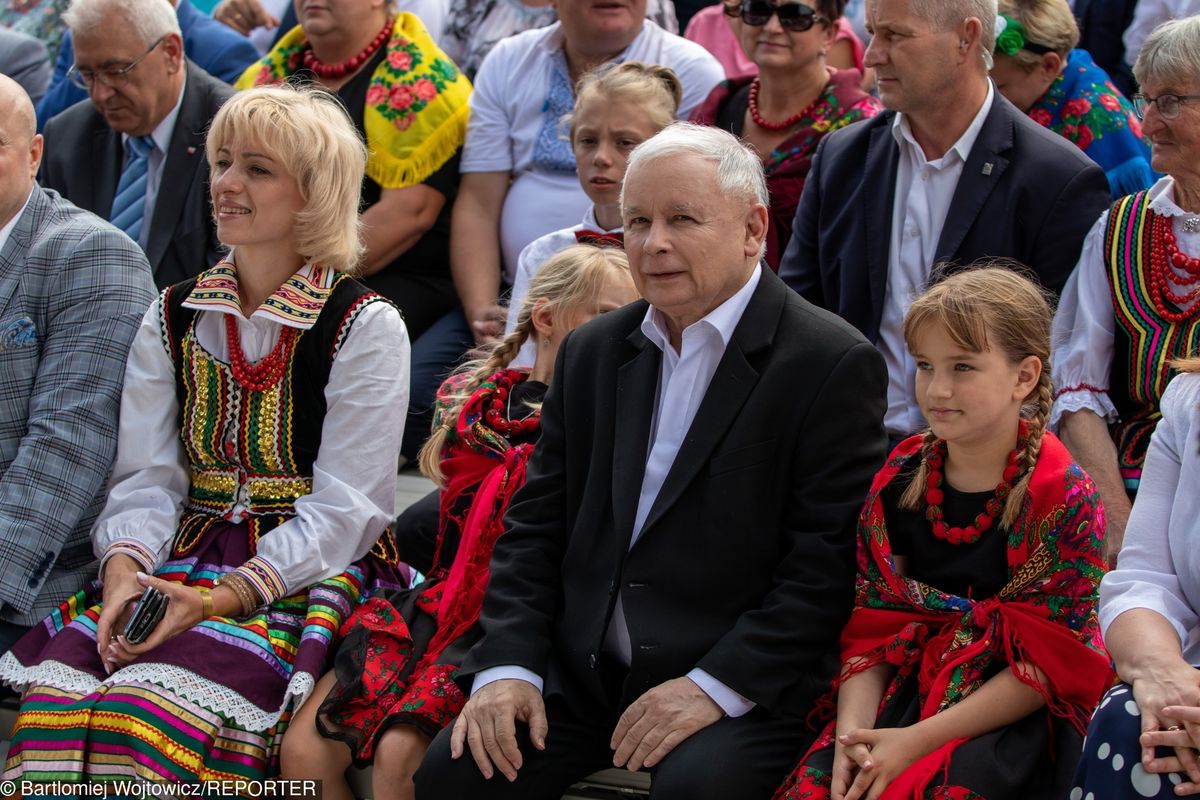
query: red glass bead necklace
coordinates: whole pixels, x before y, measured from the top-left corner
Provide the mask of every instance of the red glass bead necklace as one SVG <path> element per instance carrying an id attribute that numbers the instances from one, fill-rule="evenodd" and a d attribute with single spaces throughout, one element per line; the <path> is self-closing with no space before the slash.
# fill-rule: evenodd
<path id="1" fill-rule="evenodd" d="M 756 77 L 752 82 L 750 86 L 748 104 L 752 119 L 758 126 L 766 130 L 777 132 L 790 129 L 812 112 L 824 98 L 824 88 L 818 95 L 816 99 L 801 111 L 780 122 L 772 122 L 762 117 L 758 105 L 758 97 L 760 86 L 760 79 Z"/>
<path id="2" fill-rule="evenodd" d="M 260 361 L 253 365 L 249 365 L 242 350 L 237 322 L 232 314 L 225 314 L 225 326 L 229 350 L 230 368 L 234 378 L 244 389 L 251 391 L 264 391 L 280 381 L 288 366 L 288 356 L 297 335 L 296 329 L 290 326 L 283 326 L 277 343 L 270 353 Z"/>
<path id="3" fill-rule="evenodd" d="M 540 415 L 535 412 L 520 420 L 512 419 L 508 400 L 510 391 L 516 382 L 517 371 L 507 371 L 495 378 L 495 389 L 484 415 L 487 424 L 498 433 L 509 438 L 536 431 L 540 424 Z"/>
<path id="4" fill-rule="evenodd" d="M 1172 288 L 1172 283 L 1185 287 L 1200 283 L 1200 259 L 1190 257 L 1180 251 L 1173 229 L 1172 218 L 1164 215 L 1155 215 L 1148 274 L 1152 301 L 1160 315 L 1177 325 L 1194 317 L 1196 307 L 1189 307 L 1200 295 L 1200 287 L 1178 295 Z M 1168 301 L 1181 310 L 1173 310 L 1166 305 Z"/>
<path id="5" fill-rule="evenodd" d="M 932 525 L 932 532 L 938 538 L 953 544 L 974 544 L 990 528 L 1002 511 L 1004 502 L 1011 491 L 1013 484 L 1020 472 L 1020 453 L 1024 448 L 1027 423 L 1022 420 L 1021 433 L 1016 448 L 1008 455 L 1002 481 L 996 486 L 993 496 L 987 500 L 984 511 L 975 517 L 973 523 L 965 527 L 949 526 L 945 523 L 942 505 L 944 500 L 943 481 L 943 469 L 947 445 L 944 439 L 936 440 L 926 459 L 929 470 L 925 497 L 927 506 L 926 518 Z"/>
<path id="6" fill-rule="evenodd" d="M 362 52 L 345 60 L 331 64 L 325 63 L 317 59 L 310 45 L 304 50 L 302 58 L 304 66 L 319 78 L 334 80 L 342 78 L 356 71 L 370 59 L 383 45 L 389 37 L 395 23 L 390 17 L 378 34 L 367 46 Z"/>

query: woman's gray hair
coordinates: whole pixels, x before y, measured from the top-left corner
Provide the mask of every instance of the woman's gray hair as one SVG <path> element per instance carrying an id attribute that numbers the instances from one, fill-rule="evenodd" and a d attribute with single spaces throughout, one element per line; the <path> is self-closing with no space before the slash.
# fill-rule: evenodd
<path id="1" fill-rule="evenodd" d="M 985 66 L 990 71 L 993 66 L 993 54 L 996 38 L 996 20 L 998 12 L 998 0 L 910 0 L 912 13 L 930 22 L 936 30 L 943 31 L 950 30 L 972 17 L 978 18 L 982 24 L 981 43 L 982 55 Z"/>
<path id="2" fill-rule="evenodd" d="M 715 164 L 718 188 L 723 195 L 741 197 L 752 203 L 768 206 L 769 200 L 762 163 L 758 155 L 732 134 L 722 129 L 685 122 L 677 122 L 668 126 L 651 138 L 638 145 L 630 154 L 620 199 L 623 207 L 629 179 L 645 162 L 651 162 L 666 156 L 681 153 L 695 154 Z"/>
<path id="3" fill-rule="evenodd" d="M 76 38 L 82 33 L 87 34 L 99 28 L 104 21 L 117 15 L 132 28 L 147 47 L 165 35 L 173 33 L 181 36 L 181 31 L 174 7 L 168 0 L 72 0 L 62 19 Z"/>
<path id="4" fill-rule="evenodd" d="M 1166 21 L 1156 28 L 1146 39 L 1133 67 L 1134 75 L 1139 85 L 1154 82 L 1173 86 L 1178 91 L 1197 82 L 1200 75 L 1200 15 Z"/>

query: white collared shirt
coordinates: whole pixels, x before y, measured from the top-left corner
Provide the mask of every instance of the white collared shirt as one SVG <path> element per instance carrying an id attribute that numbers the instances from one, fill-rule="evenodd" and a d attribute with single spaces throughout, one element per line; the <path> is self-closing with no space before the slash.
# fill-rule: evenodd
<path id="1" fill-rule="evenodd" d="M 994 89 L 989 79 L 986 98 L 973 120 L 957 142 L 940 159 L 928 160 L 914 137 L 905 114 L 896 114 L 892 128 L 900 153 L 892 212 L 892 226 L 888 252 L 887 279 L 878 345 L 888 369 L 887 411 L 885 417 L 885 427 L 891 436 L 905 436 L 923 428 L 925 423 L 915 399 L 915 365 L 903 337 L 903 322 L 911 303 L 926 287 L 948 212 L 964 167 L 994 100 Z"/>
<path id="2" fill-rule="evenodd" d="M 3 227 L 0 227 L 0 251 L 2 251 L 7 242 L 19 219 L 26 209 L 34 191 L 40 189 L 36 183 L 22 206 Z"/>
<path id="3" fill-rule="evenodd" d="M 150 134 L 155 146 L 148 157 L 143 223 L 139 235 L 138 243 L 144 251 L 147 246 L 164 165 L 186 89 L 186 68 L 184 78 L 175 106 Z M 122 144 L 128 154 L 128 134 L 122 134 Z"/>
<path id="4" fill-rule="evenodd" d="M 636 542 L 710 384 L 717 367 L 762 276 L 761 263 L 738 291 L 718 307 L 683 331 L 679 352 L 672 346 L 662 313 L 651 305 L 641 324 L 642 333 L 663 353 L 655 408 L 651 423 L 650 446 L 630 546 Z M 728 716 L 737 717 L 751 710 L 755 705 L 701 669 L 693 669 L 687 674 Z M 630 663 L 632 649 L 621 597 L 619 593 L 604 643 L 604 650 L 626 665 Z M 525 680 L 542 689 L 541 677 L 521 667 L 500 666 L 480 671 L 475 678 L 471 693 L 496 680 L 514 678 Z"/>

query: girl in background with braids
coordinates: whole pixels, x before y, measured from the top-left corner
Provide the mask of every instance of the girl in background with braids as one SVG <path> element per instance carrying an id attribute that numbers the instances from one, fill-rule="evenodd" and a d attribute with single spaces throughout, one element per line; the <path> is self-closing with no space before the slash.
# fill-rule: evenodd
<path id="1" fill-rule="evenodd" d="M 1112 678 L 1096 619 L 1097 588 L 1105 567 L 1101 554 L 1105 520 L 1094 485 L 1046 427 L 1052 398 L 1049 365 L 1051 312 L 1041 291 L 1019 274 L 1000 267 L 959 272 L 936 284 L 912 304 L 904 325 L 905 340 L 917 364 L 916 395 L 931 429 L 899 444 L 875 478 L 859 522 L 855 608 L 842 638 L 843 669 L 827 704 L 838 712 L 775 796 L 792 800 L 810 797 L 840 800 L 911 798 L 1066 798 L 1089 715 Z"/>
<path id="2" fill-rule="evenodd" d="M 560 342 L 571 330 L 599 314 L 618 308 L 637 298 L 624 251 L 577 244 L 552 257 L 534 277 L 514 329 L 483 358 L 464 365 L 439 389 L 434 432 L 420 453 L 420 467 L 441 489 L 439 536 L 432 569 L 427 580 L 409 590 L 367 602 L 346 622 L 333 670 L 321 678 L 308 702 L 298 711 L 284 740 L 282 754 L 284 778 L 323 780 L 325 800 L 353 797 L 344 775 L 348 766 L 374 763 L 373 798 L 413 798 L 412 778 L 433 736 L 456 717 L 466 699 L 453 681 L 459 664 L 478 637 L 477 626 L 493 548 L 503 530 L 502 518 L 513 495 L 524 484 L 526 463 L 539 435 L 540 404 L 550 382 Z M 536 356 L 530 371 L 509 368 L 525 341 L 535 341 Z"/>

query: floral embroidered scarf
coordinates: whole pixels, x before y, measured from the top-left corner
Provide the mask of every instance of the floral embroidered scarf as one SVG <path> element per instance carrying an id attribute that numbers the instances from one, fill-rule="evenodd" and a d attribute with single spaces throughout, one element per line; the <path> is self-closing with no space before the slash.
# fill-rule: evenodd
<path id="1" fill-rule="evenodd" d="M 1114 199 L 1148 188 L 1158 179 L 1150 166 L 1150 150 L 1131 104 L 1112 83 L 1107 74 L 1094 63 L 1086 51 L 1074 50 L 1069 53 L 1066 66 L 1047 91 L 1029 110 L 1029 115 L 1035 122 L 1057 133 L 1076 145 L 1105 171 Z"/>
<path id="2" fill-rule="evenodd" d="M 386 44 L 387 55 L 373 72 L 367 92 L 363 119 L 369 154 L 365 173 L 383 188 L 402 188 L 422 183 L 456 153 L 465 139 L 471 84 L 432 39 L 418 17 L 404 11 L 396 16 L 391 37 Z M 274 48 L 245 71 L 234 86 L 238 89 L 283 82 L 299 69 L 307 42 L 303 29 L 299 25 L 281 38 Z"/>

